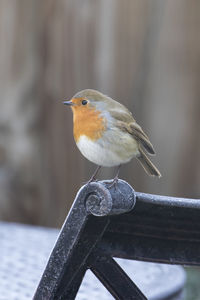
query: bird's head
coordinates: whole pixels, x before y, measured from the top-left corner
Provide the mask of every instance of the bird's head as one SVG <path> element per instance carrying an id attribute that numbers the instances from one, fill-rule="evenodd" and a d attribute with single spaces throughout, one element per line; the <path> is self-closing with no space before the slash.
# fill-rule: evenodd
<path id="1" fill-rule="evenodd" d="M 74 131 L 74 135 L 76 143 L 82 135 L 86 136 L 93 141 L 99 139 L 102 135 L 106 128 L 107 120 L 106 116 L 107 114 L 106 100 L 106 96 L 99 92 L 91 89 L 87 89 L 79 92 L 73 96 L 71 100 L 63 102 L 65 105 L 69 105 L 72 109 L 73 113 Z"/>
<path id="2" fill-rule="evenodd" d="M 111 99 L 98 91 L 90 89 L 85 89 L 75 94 L 70 101 L 68 101 L 62 102 L 66 105 L 67 105 L 71 106 L 73 113 L 87 113 L 87 111 L 92 110 L 96 110 L 102 112 L 109 109 Z"/>

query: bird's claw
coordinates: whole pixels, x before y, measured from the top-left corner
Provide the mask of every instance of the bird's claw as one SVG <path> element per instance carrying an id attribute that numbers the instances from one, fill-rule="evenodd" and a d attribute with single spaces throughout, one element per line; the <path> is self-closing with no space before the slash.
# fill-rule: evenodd
<path id="1" fill-rule="evenodd" d="M 117 186 L 119 178 L 118 180 L 118 177 L 115 177 L 111 183 L 107 182 L 105 183 L 108 184 L 109 184 L 107 188 L 110 189 L 114 187 L 115 191 L 116 191 Z"/>

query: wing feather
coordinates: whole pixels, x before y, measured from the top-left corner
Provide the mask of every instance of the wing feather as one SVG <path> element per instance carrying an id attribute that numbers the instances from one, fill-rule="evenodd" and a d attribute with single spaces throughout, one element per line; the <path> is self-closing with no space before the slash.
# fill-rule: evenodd
<path id="1" fill-rule="evenodd" d="M 151 143 L 148 137 L 144 132 L 140 126 L 136 123 L 131 123 L 129 126 L 131 130 L 131 133 L 134 137 L 149 154 L 154 155 L 155 153 L 155 151 L 152 144 Z"/>
<path id="2" fill-rule="evenodd" d="M 126 108 L 126 110 L 124 109 L 119 110 L 119 106 L 117 110 L 114 110 L 116 109 L 110 110 L 110 114 L 117 122 L 117 124 L 114 124 L 117 126 L 122 130 L 130 133 L 138 142 L 149 154 L 154 155 L 155 153 L 155 151 L 148 137 L 144 132 L 141 127 L 137 124 L 132 115 Z"/>

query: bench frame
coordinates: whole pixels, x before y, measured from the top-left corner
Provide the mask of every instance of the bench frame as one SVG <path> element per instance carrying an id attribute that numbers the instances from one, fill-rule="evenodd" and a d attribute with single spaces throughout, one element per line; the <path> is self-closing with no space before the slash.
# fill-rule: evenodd
<path id="1" fill-rule="evenodd" d="M 71 209 L 62 228 L 34 297 L 34 300 L 75 299 L 77 293 L 86 271 L 90 269 L 116 299 L 124 300 L 131 299 L 143 300 L 147 299 L 112 257 L 115 257 L 162 263 L 192 265 L 200 265 L 200 201 L 193 199 L 188 199 L 154 195 L 135 192 L 127 182 L 119 180 L 118 185 L 109 189 L 109 181 L 93 182 L 82 187 L 78 193 Z"/>

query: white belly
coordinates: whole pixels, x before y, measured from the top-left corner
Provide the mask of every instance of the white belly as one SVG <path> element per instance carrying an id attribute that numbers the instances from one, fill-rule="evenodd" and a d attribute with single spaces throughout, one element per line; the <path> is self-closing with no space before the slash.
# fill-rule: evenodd
<path id="1" fill-rule="evenodd" d="M 81 136 L 77 144 L 78 147 L 80 151 L 87 159 L 96 164 L 101 166 L 108 167 L 113 167 L 127 162 L 131 160 L 133 156 L 135 156 L 133 149 L 132 149 L 131 153 L 127 153 L 126 149 L 124 147 L 123 149 L 123 144 L 116 146 L 121 147 L 120 151 L 116 152 L 110 149 L 114 146 L 111 144 L 103 144 L 103 145 L 97 141 L 93 141 L 89 139 L 85 136 Z M 133 148 L 136 150 L 136 147 Z"/>

